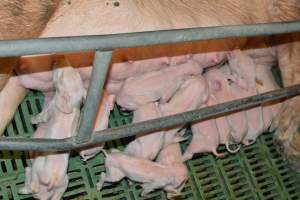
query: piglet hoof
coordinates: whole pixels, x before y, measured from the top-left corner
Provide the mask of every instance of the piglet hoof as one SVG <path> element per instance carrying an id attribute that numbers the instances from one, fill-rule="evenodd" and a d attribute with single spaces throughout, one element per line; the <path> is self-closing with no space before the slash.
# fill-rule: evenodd
<path id="1" fill-rule="evenodd" d="M 84 162 L 86 162 L 91 158 L 87 157 L 80 157 L 80 159 Z"/>
<path id="2" fill-rule="evenodd" d="M 128 182 L 129 186 L 130 186 L 134 185 L 134 182 L 130 180 L 128 180 Z"/>
<path id="3" fill-rule="evenodd" d="M 173 188 L 172 190 L 168 190 L 167 193 L 167 198 L 170 199 L 176 197 L 181 196 L 181 192 L 180 192 L 177 190 Z"/>
<path id="4" fill-rule="evenodd" d="M 96 190 L 99 191 L 102 189 L 103 183 L 102 181 L 101 183 L 101 179 L 100 181 L 96 183 Z"/>
<path id="5" fill-rule="evenodd" d="M 255 140 L 253 139 L 247 139 L 243 141 L 243 143 L 246 147 L 247 146 L 251 145 L 255 143 Z"/>
<path id="6" fill-rule="evenodd" d="M 26 186 L 25 186 L 21 188 L 20 188 L 18 192 L 18 194 L 23 194 L 23 195 L 27 194 L 31 194 L 32 193 L 31 189 Z"/>
<path id="7" fill-rule="evenodd" d="M 36 117 L 38 116 L 33 116 L 35 117 L 31 117 L 31 123 L 34 124 L 38 124 L 39 122 L 38 118 Z"/>
<path id="8" fill-rule="evenodd" d="M 32 193 L 35 194 L 39 193 L 40 189 L 40 186 L 37 184 L 33 184 L 31 185 Z"/>
<path id="9" fill-rule="evenodd" d="M 188 140 L 188 137 L 184 137 L 177 135 L 179 136 L 175 136 L 174 139 L 171 144 L 179 143 L 184 141 Z"/>
<path id="10" fill-rule="evenodd" d="M 38 115 L 31 117 L 31 123 L 33 124 L 37 124 L 42 123 L 47 121 L 45 120 L 38 114 Z"/>
<path id="11" fill-rule="evenodd" d="M 218 158 L 224 157 L 226 155 L 223 153 L 219 153 L 215 150 L 214 152 L 213 150 L 213 154 Z"/>
<path id="12" fill-rule="evenodd" d="M 97 191 L 100 191 L 102 188 L 105 180 L 106 174 L 105 173 L 101 173 L 99 181 L 96 183 L 96 187 Z"/>
<path id="13" fill-rule="evenodd" d="M 147 196 L 149 192 L 145 191 L 144 189 L 141 193 L 141 197 L 143 197 Z"/>
<path id="14" fill-rule="evenodd" d="M 182 162 L 185 162 L 191 159 L 192 159 L 193 155 L 193 154 L 186 152 L 185 152 L 182 157 Z"/>
<path id="15" fill-rule="evenodd" d="M 167 199 L 174 199 L 176 197 L 181 196 L 181 194 L 179 194 L 167 193 Z"/>
<path id="16" fill-rule="evenodd" d="M 90 158 L 89 157 L 82 155 L 84 156 L 80 156 L 80 159 L 84 162 L 88 162 L 86 161 Z"/>
<path id="17" fill-rule="evenodd" d="M 90 159 L 94 157 L 96 154 L 88 155 L 89 154 L 84 154 L 84 152 L 80 152 L 80 159 L 85 162 L 86 162 Z"/>

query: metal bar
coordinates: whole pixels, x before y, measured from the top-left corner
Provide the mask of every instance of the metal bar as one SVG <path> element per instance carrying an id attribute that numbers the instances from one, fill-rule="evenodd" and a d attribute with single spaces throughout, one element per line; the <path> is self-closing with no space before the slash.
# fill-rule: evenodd
<path id="1" fill-rule="evenodd" d="M 96 118 L 97 110 L 101 100 L 103 92 L 103 89 L 105 81 L 112 55 L 112 51 L 104 52 L 96 51 L 92 72 L 91 81 L 90 79 L 89 84 L 86 101 L 83 109 L 83 113 L 81 117 L 80 122 L 78 133 L 75 138 L 75 143 L 84 143 L 90 140 Z"/>
<path id="2" fill-rule="evenodd" d="M 92 139 L 88 143 L 80 144 L 73 143 L 73 138 L 59 139 L 40 139 L 4 137 L 0 139 L 0 150 L 44 151 L 67 151 L 80 148 L 87 147 L 103 142 L 131 136 L 135 135 L 139 135 L 163 129 L 168 127 L 206 119 L 224 114 L 226 114 L 260 105 L 267 102 L 295 96 L 300 94 L 300 84 L 294 86 L 269 92 L 246 98 L 236 100 L 213 106 L 207 107 L 197 110 L 182 113 L 166 117 L 146 121 L 105 130 L 96 132 L 93 135 Z"/>
<path id="3" fill-rule="evenodd" d="M 242 25 L 229 26 L 209 27 L 195 28 L 171 30 L 153 31 L 148 32 L 130 33 L 105 35 L 91 36 L 62 37 L 52 38 L 44 38 L 24 40 L 4 41 L 0 41 L 0 57 L 16 56 L 51 53 L 70 51 L 76 51 L 99 50 L 103 51 L 112 50 L 118 48 L 124 48 L 149 45 L 173 43 L 200 40 L 215 39 L 233 37 L 235 37 L 281 34 L 283 33 L 300 32 L 300 21 L 295 22 L 287 22 L 262 24 Z"/>

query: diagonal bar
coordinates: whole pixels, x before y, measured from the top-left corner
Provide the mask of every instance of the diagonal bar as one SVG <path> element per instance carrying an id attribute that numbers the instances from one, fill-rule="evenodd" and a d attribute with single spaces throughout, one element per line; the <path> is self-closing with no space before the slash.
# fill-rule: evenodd
<path id="1" fill-rule="evenodd" d="M 91 77 L 89 84 L 86 101 L 83 109 L 83 113 L 80 120 L 78 133 L 74 138 L 76 143 L 84 143 L 90 140 L 96 118 L 97 110 L 101 100 L 104 86 L 112 55 L 111 51 L 104 52 L 96 51 Z"/>
<path id="2" fill-rule="evenodd" d="M 41 139 L 4 137 L 0 139 L 0 150 L 37 151 L 68 151 L 70 150 L 88 147 L 103 142 L 136 135 L 139 135 L 155 131 L 176 125 L 183 124 L 190 122 L 199 121 L 213 117 L 249 108 L 254 107 L 269 102 L 292 97 L 300 94 L 300 84 L 294 86 L 265 93 L 216 105 L 207 107 L 197 110 L 182 113 L 166 117 L 146 121 L 105 130 L 94 132 L 92 139 L 88 142 L 79 144 L 73 143 L 74 138 L 58 139 Z"/>

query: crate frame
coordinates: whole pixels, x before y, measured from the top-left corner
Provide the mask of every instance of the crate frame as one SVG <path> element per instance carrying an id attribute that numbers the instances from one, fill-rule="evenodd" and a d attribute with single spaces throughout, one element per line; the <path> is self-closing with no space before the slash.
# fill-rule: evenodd
<path id="1" fill-rule="evenodd" d="M 297 32 L 300 32 L 300 20 L 293 22 L 282 22 L 258 24 L 195 28 L 144 32 L 93 36 L 83 36 L 52 38 L 44 38 L 24 40 L 12 40 L 0 41 L 0 57 L 28 55 L 72 51 L 80 51 L 95 50 L 96 52 L 92 74 L 88 90 L 86 102 L 83 110 L 78 132 L 74 137 L 62 139 L 40 139 L 28 138 L 8 137 L 0 138 L 0 150 L 31 151 L 68 151 L 90 146 L 100 143 L 126 137 L 150 132 L 176 125 L 199 120 L 203 120 L 221 114 L 225 114 L 259 105 L 267 102 L 290 97 L 300 94 L 300 84 L 294 86 L 273 91 L 233 101 L 175 115 L 124 126 L 117 128 L 113 128 L 93 133 L 92 129 L 96 116 L 96 111 L 95 107 L 98 107 L 101 98 L 105 80 L 113 50 L 117 48 L 125 48 L 149 45 L 178 43 L 199 40 L 216 39 L 234 37 L 269 35 Z"/>

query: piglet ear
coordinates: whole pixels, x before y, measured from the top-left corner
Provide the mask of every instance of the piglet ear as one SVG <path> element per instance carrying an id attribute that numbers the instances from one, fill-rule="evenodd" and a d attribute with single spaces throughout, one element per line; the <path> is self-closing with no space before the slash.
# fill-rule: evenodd
<path id="1" fill-rule="evenodd" d="M 58 95 L 55 100 L 55 104 L 58 109 L 62 112 L 66 114 L 69 114 L 73 112 L 73 108 L 70 101 L 70 97 L 65 93 L 64 94 Z"/>

